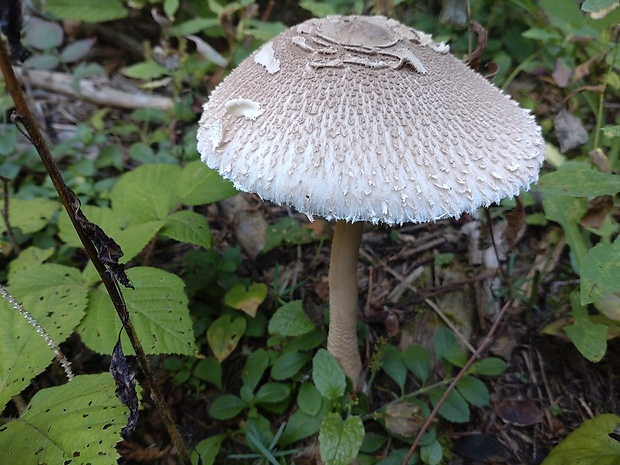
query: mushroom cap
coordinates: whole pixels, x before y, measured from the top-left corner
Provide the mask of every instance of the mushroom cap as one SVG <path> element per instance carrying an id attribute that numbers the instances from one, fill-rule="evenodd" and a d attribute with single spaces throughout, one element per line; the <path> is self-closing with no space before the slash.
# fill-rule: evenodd
<path id="1" fill-rule="evenodd" d="M 334 16 L 321 19 L 312 19 L 286 30 L 240 64 L 214 91 L 205 105 L 198 132 L 198 149 L 204 162 L 243 191 L 251 192 L 276 203 L 289 205 L 311 217 L 316 214 L 331 220 L 382 222 L 390 224 L 431 221 L 463 214 L 514 195 L 537 180 L 545 149 L 541 132 L 532 115 L 491 83 L 448 53 L 448 45 L 433 42 L 431 36 L 381 16 Z"/>

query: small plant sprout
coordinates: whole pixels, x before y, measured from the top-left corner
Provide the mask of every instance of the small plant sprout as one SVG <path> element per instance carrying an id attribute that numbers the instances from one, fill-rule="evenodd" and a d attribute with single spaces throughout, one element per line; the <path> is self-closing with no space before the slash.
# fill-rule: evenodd
<path id="1" fill-rule="evenodd" d="M 361 361 L 356 339 L 357 299 L 357 259 L 365 221 L 390 225 L 437 220 L 457 216 L 517 194 L 536 180 L 546 151 L 541 132 L 531 115 L 505 94 L 450 54 L 447 44 L 434 42 L 431 36 L 381 16 L 333 16 L 323 19 L 313 19 L 291 28 L 263 46 L 229 75 L 213 93 L 204 108 L 198 133 L 198 149 L 205 163 L 233 182 L 238 190 L 255 193 L 276 203 L 291 205 L 311 219 L 315 214 L 336 222 L 330 262 L 330 320 L 328 348 L 356 386 L 363 385 Z"/>

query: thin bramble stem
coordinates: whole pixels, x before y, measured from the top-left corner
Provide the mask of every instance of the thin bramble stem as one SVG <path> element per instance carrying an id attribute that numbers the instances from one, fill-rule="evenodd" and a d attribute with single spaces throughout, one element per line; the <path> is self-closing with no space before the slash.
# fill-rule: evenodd
<path id="1" fill-rule="evenodd" d="M 62 366 L 69 381 L 73 379 L 74 375 L 70 367 L 71 363 L 62 352 L 57 344 L 49 334 L 38 322 L 7 290 L 4 286 L 0 284 L 0 295 L 8 302 L 22 315 L 41 337 L 45 340 L 47 344 L 53 351 L 56 357 Z"/>

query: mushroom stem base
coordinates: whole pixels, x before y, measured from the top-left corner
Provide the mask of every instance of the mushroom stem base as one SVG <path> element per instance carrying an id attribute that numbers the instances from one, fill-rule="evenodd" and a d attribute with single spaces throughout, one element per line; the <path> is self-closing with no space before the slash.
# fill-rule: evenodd
<path id="1" fill-rule="evenodd" d="M 344 221 L 338 221 L 335 228 L 331 252 L 329 275 L 330 309 L 330 321 L 327 346 L 330 353 L 337 359 L 346 374 L 353 382 L 356 387 L 360 379 L 362 365 L 357 343 L 357 335 L 356 331 L 358 303 L 357 264 L 360 245 L 364 226 L 364 222 L 348 223 Z"/>

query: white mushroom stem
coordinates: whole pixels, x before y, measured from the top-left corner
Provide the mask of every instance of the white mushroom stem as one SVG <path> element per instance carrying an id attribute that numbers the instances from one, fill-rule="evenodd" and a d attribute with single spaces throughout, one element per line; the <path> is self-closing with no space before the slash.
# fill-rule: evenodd
<path id="1" fill-rule="evenodd" d="M 364 224 L 363 222 L 350 223 L 341 220 L 336 223 L 332 245 L 328 280 L 329 279 L 330 320 L 327 346 L 330 353 L 337 359 L 346 375 L 353 381 L 355 387 L 360 379 L 361 371 L 361 360 L 357 344 L 357 337 L 356 332 L 358 293 L 357 278 L 357 262 Z"/>

